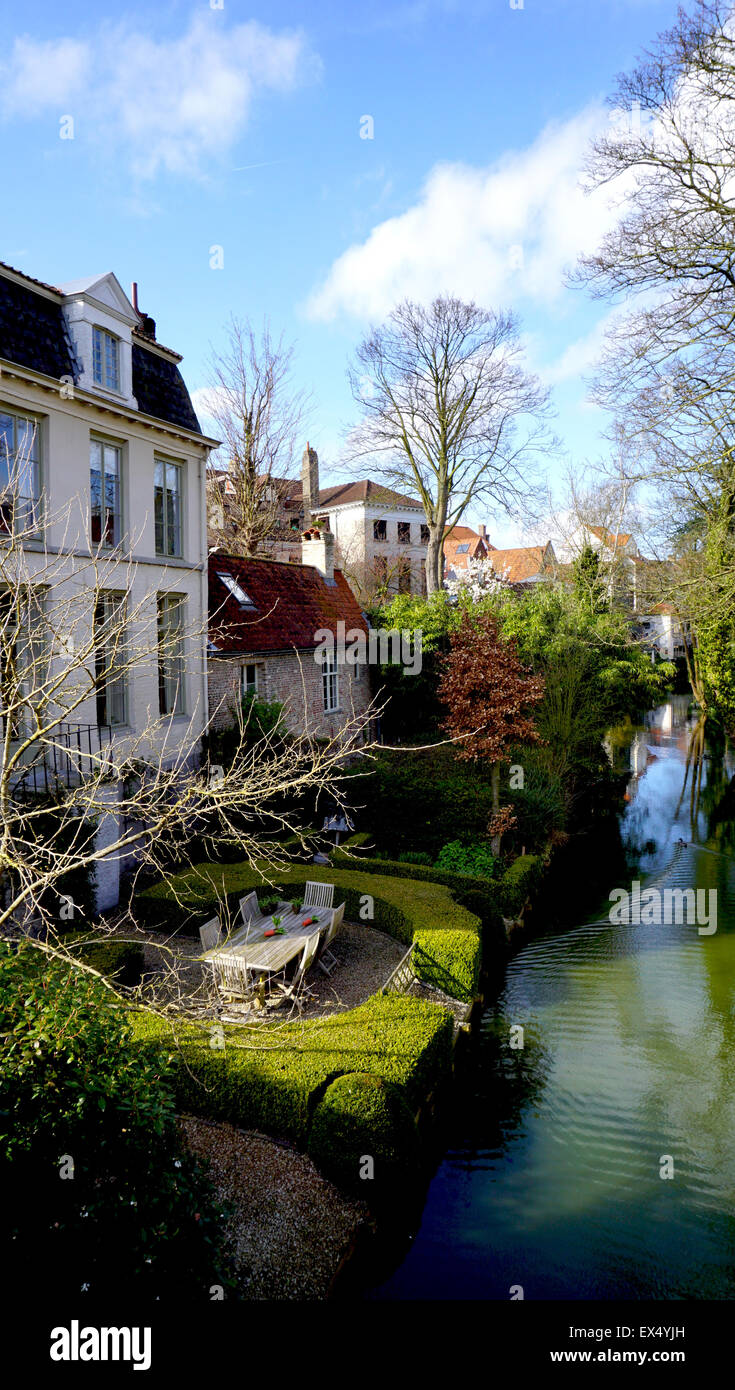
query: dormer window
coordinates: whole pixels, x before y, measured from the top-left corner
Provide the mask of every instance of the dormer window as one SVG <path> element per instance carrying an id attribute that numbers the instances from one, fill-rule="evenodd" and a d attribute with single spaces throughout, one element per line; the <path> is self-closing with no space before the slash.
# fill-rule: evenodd
<path id="1" fill-rule="evenodd" d="M 93 331 L 93 377 L 95 384 L 109 390 L 120 391 L 120 364 L 119 339 L 105 330 L 95 327 Z"/>
<path id="2" fill-rule="evenodd" d="M 254 603 L 232 574 L 225 572 L 218 572 L 217 576 L 230 593 L 236 600 L 242 608 L 255 609 Z"/>

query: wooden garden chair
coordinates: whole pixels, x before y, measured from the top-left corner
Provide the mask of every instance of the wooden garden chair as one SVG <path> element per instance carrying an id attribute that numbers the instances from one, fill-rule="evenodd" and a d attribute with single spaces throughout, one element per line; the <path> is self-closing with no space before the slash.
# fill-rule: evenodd
<path id="1" fill-rule="evenodd" d="M 203 952 L 216 948 L 220 943 L 222 939 L 222 931 L 219 917 L 215 915 L 212 919 L 199 928 L 200 939 L 202 944 Z"/>
<path id="2" fill-rule="evenodd" d="M 333 911 L 332 918 L 319 954 L 317 963 L 322 971 L 329 976 L 338 964 L 338 960 L 330 949 L 330 944 L 334 939 L 342 924 L 346 904 L 343 902 L 338 908 Z"/>
<path id="3" fill-rule="evenodd" d="M 306 881 L 303 904 L 304 909 L 311 908 L 332 908 L 335 890 L 335 886 L 332 884 L 314 881 Z"/>

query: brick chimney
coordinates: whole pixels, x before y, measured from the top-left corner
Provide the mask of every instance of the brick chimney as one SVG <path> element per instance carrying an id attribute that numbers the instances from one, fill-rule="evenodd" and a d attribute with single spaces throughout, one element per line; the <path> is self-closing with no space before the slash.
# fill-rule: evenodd
<path id="1" fill-rule="evenodd" d="M 312 449 L 307 441 L 306 449 L 303 454 L 301 474 L 302 484 L 302 495 L 304 515 L 304 527 L 309 528 L 312 523 L 314 513 L 318 512 L 319 506 L 319 480 L 318 457 L 316 450 Z"/>
<path id="2" fill-rule="evenodd" d="M 479 525 L 479 535 L 483 541 L 487 541 L 487 534 L 486 527 L 484 523 Z"/>
<path id="3" fill-rule="evenodd" d="M 316 568 L 327 584 L 334 585 L 334 536 L 330 531 L 320 530 L 318 536 L 312 531 L 305 531 L 302 540 L 302 564 Z"/>

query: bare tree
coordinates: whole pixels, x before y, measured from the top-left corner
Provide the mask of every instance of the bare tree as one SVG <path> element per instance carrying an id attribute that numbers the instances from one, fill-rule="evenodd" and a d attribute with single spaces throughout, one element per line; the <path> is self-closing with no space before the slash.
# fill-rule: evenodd
<path id="1" fill-rule="evenodd" d="M 212 356 L 210 367 L 213 385 L 209 394 L 209 411 L 222 438 L 221 466 L 211 469 L 207 498 L 211 547 L 244 556 L 258 553 L 279 526 L 286 482 L 294 476 L 297 440 L 301 433 L 307 402 L 304 393 L 294 389 L 291 379 L 293 348 L 273 340 L 266 322 L 258 335 L 250 323 L 231 318 L 225 350 Z"/>
<path id="2" fill-rule="evenodd" d="M 85 928 L 84 918 L 67 887 L 74 875 L 120 863 L 135 873 L 170 867 L 172 848 L 204 832 L 215 847 L 230 843 L 265 878 L 290 862 L 275 836 L 296 835 L 303 847 L 314 847 L 292 807 L 300 792 L 343 804 L 339 780 L 348 756 L 370 751 L 364 735 L 374 711 L 346 718 L 340 735 L 331 740 L 281 738 L 273 731 L 254 742 L 240 714 L 234 750 L 226 766 L 214 766 L 201 754 L 199 721 L 176 718 L 185 671 L 202 660 L 204 634 L 174 605 L 163 613 L 155 593 L 135 589 L 135 562 L 120 548 L 83 555 L 71 544 L 79 517 L 83 534 L 90 534 L 83 499 L 70 499 L 60 517 L 44 519 L 69 526 L 58 554 L 38 548 L 36 519 L 23 508 L 23 459 L 6 459 L 0 507 L 0 940 L 30 934 L 38 949 L 72 958 L 63 941 L 70 923 Z M 146 683 L 153 694 L 144 719 L 131 728 L 123 719 L 125 688 Z M 168 712 L 161 714 L 160 692 Z"/>
<path id="3" fill-rule="evenodd" d="M 735 210 L 732 193 L 735 164 L 735 43 L 731 5 L 724 0 L 694 0 L 690 13 L 680 9 L 675 22 L 630 74 L 618 79 L 612 130 L 593 147 L 588 170 L 593 184 L 619 183 L 624 199 L 622 216 L 595 254 L 582 260 L 577 276 L 597 295 L 622 294 L 639 302 L 619 319 L 611 335 L 596 387 L 596 398 L 614 412 L 618 432 L 627 440 L 638 480 L 647 491 L 660 547 L 671 561 L 659 573 L 669 581 L 668 597 L 693 648 L 687 652 L 693 689 L 704 708 L 712 702 L 735 712 L 735 669 L 728 627 L 734 594 L 735 519 L 735 314 Z"/>
<path id="4" fill-rule="evenodd" d="M 552 445 L 547 431 L 548 397 L 538 382 L 521 364 L 522 349 L 516 320 L 509 314 L 492 312 L 454 298 L 437 298 L 427 307 L 406 300 L 395 308 L 383 326 L 372 331 L 359 347 L 349 375 L 354 396 L 364 413 L 351 438 L 349 448 L 353 461 L 370 457 L 383 479 L 422 501 L 429 531 L 426 565 L 428 593 L 442 587 L 444 537 L 461 519 L 470 501 L 486 500 L 511 516 L 526 515 L 535 498 L 531 475 L 536 457 Z"/>

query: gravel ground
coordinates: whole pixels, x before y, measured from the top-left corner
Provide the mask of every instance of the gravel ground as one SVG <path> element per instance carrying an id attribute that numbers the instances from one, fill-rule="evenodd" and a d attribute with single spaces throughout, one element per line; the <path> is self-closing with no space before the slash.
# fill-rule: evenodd
<path id="1" fill-rule="evenodd" d="M 370 1221 L 366 1206 L 348 1199 L 322 1177 L 307 1156 L 254 1132 L 243 1132 L 226 1123 L 212 1123 L 184 1115 L 179 1122 L 187 1145 L 198 1158 L 210 1161 L 209 1174 L 218 1198 L 233 1209 L 224 1226 L 224 1247 L 234 1266 L 240 1298 L 251 1300 L 325 1300 L 329 1295 L 332 1283 L 357 1234 Z"/>
<path id="2" fill-rule="evenodd" d="M 345 922 L 331 948 L 339 963 L 328 977 L 315 966 L 306 977 L 299 1001 L 299 1015 L 306 1018 L 332 1014 L 364 1002 L 382 986 L 405 952 L 405 947 L 386 934 L 368 925 Z M 218 1004 L 209 972 L 197 961 L 201 951 L 200 939 L 181 935 L 172 937 L 131 926 L 129 921 L 120 923 L 115 929 L 116 934 L 143 941 L 145 960 L 144 995 L 149 1002 L 161 1005 L 184 995 L 188 1007 L 197 1006 L 206 1014 L 214 1014 Z M 256 1016 L 248 1006 L 228 1005 L 223 1017 L 240 1019 Z M 284 1007 L 278 1010 L 278 1018 L 287 1017 Z"/>

